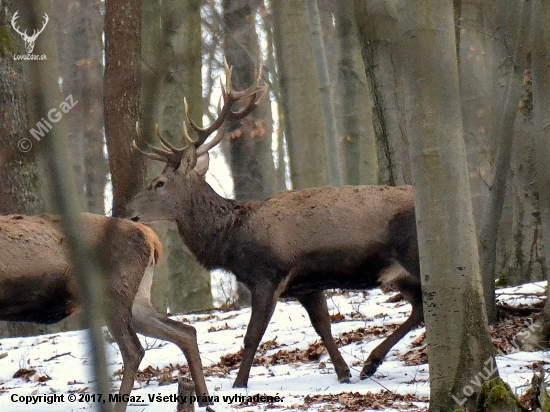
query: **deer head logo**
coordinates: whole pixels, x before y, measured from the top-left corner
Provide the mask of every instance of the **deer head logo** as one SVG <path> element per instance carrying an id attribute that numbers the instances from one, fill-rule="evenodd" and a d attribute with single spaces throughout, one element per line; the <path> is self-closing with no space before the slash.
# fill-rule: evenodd
<path id="1" fill-rule="evenodd" d="M 35 30 L 31 36 L 28 35 L 26 30 L 23 32 L 21 32 L 17 25 L 16 21 L 18 17 L 18 11 L 16 11 L 12 18 L 11 23 L 13 28 L 17 33 L 21 35 L 25 43 L 25 47 L 28 54 L 32 53 L 35 46 L 35 42 L 39 34 L 43 31 L 49 20 L 48 16 L 45 12 L 44 17 L 44 22 L 42 28 L 39 30 Z"/>

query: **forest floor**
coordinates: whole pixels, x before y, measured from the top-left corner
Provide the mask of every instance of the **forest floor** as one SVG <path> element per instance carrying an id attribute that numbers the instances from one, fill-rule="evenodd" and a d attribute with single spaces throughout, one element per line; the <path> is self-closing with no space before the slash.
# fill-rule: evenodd
<path id="1" fill-rule="evenodd" d="M 394 295 L 375 290 L 366 292 L 328 293 L 328 303 L 333 322 L 332 330 L 342 353 L 352 371 L 352 383 L 339 384 L 330 361 L 303 308 L 297 302 L 280 302 L 258 351 L 247 389 L 232 389 L 239 364 L 243 338 L 250 315 L 250 309 L 222 311 L 173 317 L 196 327 L 209 392 L 215 401 L 214 411 L 368 411 L 372 410 L 403 411 L 427 410 L 429 393 L 428 366 L 423 326 L 413 330 L 391 350 L 385 361 L 371 379 L 359 380 L 358 376 L 363 362 L 374 347 L 409 315 L 410 305 L 390 298 Z M 79 411 L 92 409 L 99 396 L 94 393 L 86 331 L 73 331 L 25 338 L 0 339 L 0 411 Z M 532 321 L 533 310 L 540 307 L 545 298 L 546 282 L 498 290 L 498 298 L 509 315 L 492 329 L 493 342 L 500 350 L 497 362 L 500 375 L 519 396 L 530 386 L 534 369 L 547 369 L 550 362 L 550 352 L 524 352 L 515 350 L 510 344 Z M 174 344 L 148 338 L 140 337 L 146 351 L 132 395 L 137 396 L 128 408 L 129 412 L 156 412 L 175 411 L 176 403 L 168 397 L 177 395 L 177 377 L 188 372 L 185 358 Z M 112 377 L 112 393 L 116 393 L 121 377 L 122 361 L 116 344 L 110 343 L 107 347 L 108 362 Z M 25 396 L 63 394 L 62 399 L 44 398 L 34 404 L 25 404 Z M 68 401 L 69 395 L 74 395 L 75 402 Z M 47 399 L 56 401 L 51 404 L 46 403 Z"/>

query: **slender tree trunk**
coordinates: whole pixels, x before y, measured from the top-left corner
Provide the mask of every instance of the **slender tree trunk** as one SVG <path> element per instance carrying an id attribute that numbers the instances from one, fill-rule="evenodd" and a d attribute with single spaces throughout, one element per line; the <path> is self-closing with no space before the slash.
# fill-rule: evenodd
<path id="1" fill-rule="evenodd" d="M 446 411 L 461 407 L 471 411 L 475 406 L 475 397 L 465 395 L 464 388 L 489 365 L 491 374 L 481 380 L 492 378 L 496 371 L 484 305 L 476 238 L 463 136 L 459 82 L 452 3 L 430 0 L 408 3 L 400 10 L 404 77 L 406 86 L 407 128 L 410 138 L 411 169 L 415 190 L 415 201 L 430 374 L 430 411 Z M 449 182 L 453 182 L 453 190 L 449 191 Z"/>
<path id="2" fill-rule="evenodd" d="M 404 98 L 402 79 L 399 75 L 401 57 L 396 48 L 395 34 L 398 30 L 399 21 L 396 16 L 399 2 L 395 0 L 354 0 L 354 10 L 357 21 L 361 46 L 361 50 L 373 105 L 373 121 L 378 147 L 378 154 L 379 176 L 380 183 L 392 185 L 406 184 L 411 182 L 407 148 L 408 142 L 405 125 L 403 104 Z"/>
<path id="3" fill-rule="evenodd" d="M 550 134 L 550 74 L 548 70 L 550 63 L 550 4 L 547 0 L 541 2 L 537 0 L 534 5 L 532 19 L 532 54 L 533 104 L 535 147 L 535 162 L 537 177 L 536 194 L 539 201 L 540 222 L 542 243 L 542 264 L 546 279 L 550 282 L 550 189 Z M 550 300 L 548 296 L 540 317 L 535 324 L 536 326 L 532 335 L 523 340 L 525 349 L 538 350 L 542 344 L 548 348 L 548 336 L 550 336 Z M 550 294 L 550 288 L 547 288 L 547 293 Z"/>
<path id="4" fill-rule="evenodd" d="M 461 32 L 459 43 L 459 68 L 464 137 L 467 155 L 473 209 L 477 231 L 481 228 L 483 210 L 487 201 L 494 157 L 491 138 L 492 134 L 491 100 L 492 94 L 491 59 L 486 43 L 485 24 L 483 12 L 483 5 L 479 3 L 461 2 L 461 11 L 460 20 L 456 22 Z"/>
<path id="5" fill-rule="evenodd" d="M 336 123 L 336 118 L 332 88 L 330 80 L 326 53 L 321 30 L 321 21 L 317 4 L 317 0 L 306 0 L 309 24 L 312 39 L 313 53 L 320 93 L 322 116 L 324 131 L 325 149 L 327 153 L 329 181 L 331 185 L 342 185 L 342 175 L 339 152 L 338 137 Z"/>
<path id="6" fill-rule="evenodd" d="M 109 393 L 109 381 L 107 375 L 102 327 L 105 323 L 104 309 L 106 304 L 105 299 L 105 285 L 103 273 L 100 271 L 97 256 L 83 242 L 78 224 L 79 203 L 76 194 L 71 166 L 65 155 L 68 151 L 66 122 L 65 117 L 70 116 L 70 112 L 66 112 L 49 131 L 47 138 L 43 138 L 44 152 L 51 183 L 54 212 L 61 214 L 63 232 L 72 256 L 72 263 L 82 302 L 84 326 L 88 329 L 90 349 L 93 358 L 94 382 L 93 386 L 95 393 Z M 52 112 L 52 108 L 60 108 L 60 100 L 64 101 L 59 95 L 56 41 L 52 31 L 46 30 L 40 35 L 43 42 L 43 52 L 48 58 L 35 66 L 34 78 L 42 88 L 36 99 L 35 115 L 41 116 Z M 51 14 L 47 1 L 28 0 L 25 5 L 32 15 L 31 26 L 38 27 L 45 13 Z M 107 412 L 112 406 L 108 403 L 98 405 L 98 410 Z M 31 123 L 38 121 L 31 118 Z"/>
<path id="7" fill-rule="evenodd" d="M 271 88 L 277 107 L 281 107 L 281 97 L 278 72 L 276 61 L 275 45 L 273 23 L 274 19 L 272 9 L 261 9 L 264 16 L 263 21 L 266 35 L 267 45 L 267 56 L 266 65 L 270 75 L 269 77 Z M 287 189 L 287 171 L 288 163 L 286 158 L 288 146 L 283 130 L 280 124 L 285 124 L 279 109 L 279 117 L 277 120 L 280 126 L 276 128 L 277 149 L 276 154 L 276 168 L 274 190 L 275 192 Z"/>
<path id="8" fill-rule="evenodd" d="M 143 44 L 146 51 L 142 69 L 144 81 L 142 89 L 142 116 L 141 129 L 144 136 L 151 144 L 160 145 L 156 138 L 155 125 L 158 125 L 160 133 L 175 146 L 182 146 L 183 125 L 185 120 L 184 97 L 188 100 L 192 117 L 200 123 L 202 106 L 201 69 L 200 52 L 201 48 L 200 27 L 200 2 L 195 0 L 177 1 L 169 1 L 161 2 L 147 2 L 143 12 Z M 162 240 L 164 252 L 160 267 L 156 270 L 152 293 L 153 304 L 162 313 L 180 313 L 212 308 L 210 273 L 199 265 L 184 245 L 173 223 L 159 222 L 152 225 Z M 157 176 L 163 165 L 158 162 L 148 162 L 149 175 Z"/>
<path id="9" fill-rule="evenodd" d="M 280 108 L 283 117 L 285 134 L 288 145 L 290 159 L 291 179 L 294 188 L 300 188 L 324 186 L 329 183 L 318 82 L 316 76 L 311 43 L 303 41 L 304 31 L 308 28 L 305 0 L 290 0 L 286 1 L 273 1 L 272 5 L 274 20 L 274 33 L 277 55 L 278 71 L 281 93 L 281 104 Z"/>
<path id="10" fill-rule="evenodd" d="M 144 159 L 139 153 L 133 153 L 131 149 L 131 142 L 137 138 L 136 125 L 139 120 L 140 104 L 141 25 L 141 0 L 107 0 L 105 4 L 105 64 L 104 87 L 104 118 L 113 193 L 113 216 L 119 216 L 123 213 L 125 204 L 143 187 L 144 179 Z"/>
<path id="11" fill-rule="evenodd" d="M 263 104 L 244 119 L 235 121 L 228 125 L 226 136 L 228 140 L 228 156 L 234 184 L 235 200 L 263 200 L 274 192 L 275 172 L 271 147 L 272 139 L 272 119 L 269 98 Z M 229 66 L 233 68 L 232 86 L 237 90 L 243 90 L 253 84 L 262 61 L 258 61 L 260 54 L 259 40 L 256 31 L 256 24 L 255 15 L 260 5 L 258 0 L 245 0 L 231 1 L 226 0 L 222 1 L 223 13 L 224 39 L 223 46 L 224 54 Z M 249 306 L 251 302 L 251 296 L 247 288 L 238 282 L 237 293 L 239 306 Z"/>
<path id="12" fill-rule="evenodd" d="M 528 41 L 528 21 L 531 15 L 530 11 L 531 1 L 522 1 L 501 2 L 500 35 L 508 37 L 509 33 L 515 33 L 512 37 L 513 63 L 513 68 L 508 77 L 508 83 L 506 87 L 506 97 L 503 109 L 498 109 L 493 113 L 496 125 L 493 129 L 498 139 L 495 158 L 494 175 L 480 233 L 480 260 L 484 283 L 484 295 L 489 321 L 493 323 L 496 319 L 496 311 L 494 293 L 496 250 L 498 231 L 506 190 L 506 184 L 509 173 L 514 133 L 514 126 L 521 94 L 522 77 L 526 64 Z"/>
<path id="13" fill-rule="evenodd" d="M 81 203 L 84 210 L 101 214 L 105 213 L 104 195 L 108 169 L 104 154 L 103 123 L 103 64 L 103 46 L 102 42 L 103 20 L 100 8 L 100 3 L 94 0 L 86 0 L 74 1 L 65 0 L 52 3 L 53 10 L 52 20 L 56 23 L 58 53 L 61 59 L 59 63 L 62 80 L 63 94 L 72 96 L 74 101 L 80 102 L 71 111 L 71 116 L 67 119 L 70 132 L 69 141 L 74 173 Z"/>
<path id="14" fill-rule="evenodd" d="M 343 183 L 353 185 L 378 183 L 378 171 L 376 141 L 372 120 L 372 103 L 370 97 L 363 63 L 361 59 L 361 51 L 358 39 L 357 25 L 352 3 L 338 0 L 331 0 L 331 6 L 335 11 L 334 15 L 338 39 L 340 43 L 338 63 L 338 78 L 336 92 L 339 97 L 339 112 L 336 118 L 340 119 L 339 136 L 342 141 L 341 146 L 343 165 Z"/>
<path id="15" fill-rule="evenodd" d="M 161 133 L 176 146 L 182 145 L 183 130 L 182 125 L 185 120 L 185 113 L 183 109 L 183 101 L 186 97 L 191 107 L 191 113 L 194 119 L 200 119 L 202 112 L 201 45 L 201 25 L 200 0 L 169 0 L 162 2 L 161 11 L 163 38 L 164 66 L 161 71 L 162 79 L 159 103 L 161 110 L 159 122 Z M 173 313 L 208 309 L 212 307 L 212 298 L 210 273 L 198 263 L 184 245 L 174 224 L 170 224 L 163 240 L 169 279 L 168 308 Z"/>

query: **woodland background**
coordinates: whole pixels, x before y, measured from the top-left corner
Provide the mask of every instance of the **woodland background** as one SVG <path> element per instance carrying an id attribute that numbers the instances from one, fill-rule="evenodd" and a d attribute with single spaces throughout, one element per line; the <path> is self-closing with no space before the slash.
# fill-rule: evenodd
<path id="1" fill-rule="evenodd" d="M 491 300 L 494 283 L 512 285 L 547 278 L 550 243 L 550 152 L 549 148 L 550 76 L 550 6 L 548 1 L 491 1 L 463 0 L 426 2 L 427 32 L 439 28 L 455 35 L 452 43 L 435 43 L 431 59 L 424 59 L 421 66 L 410 65 L 417 52 L 411 28 L 418 15 L 398 0 L 288 0 L 283 1 L 229 0 L 99 1 L 91 0 L 14 1 L 0 0 L 0 143 L 3 165 L 0 171 L 0 213 L 38 214 L 52 209 L 45 153 L 49 134 L 24 153 L 16 145 L 45 114 L 38 111 L 40 95 L 46 90 L 59 105 L 70 93 L 78 104 L 53 128 L 67 139 L 64 157 L 76 183 L 76 193 L 82 210 L 120 215 L 126 202 L 162 169 L 129 149 L 138 123 L 144 137 L 154 143 L 156 123 L 164 137 L 175 144 L 181 143 L 184 96 L 188 100 L 193 119 L 209 123 L 215 114 L 219 90 L 215 80 L 223 71 L 223 59 L 233 68 L 233 87 L 241 90 L 251 84 L 258 66 L 264 65 L 263 81 L 269 86 L 269 100 L 246 119 L 229 127 L 220 152 L 227 163 L 233 180 L 233 193 L 225 193 L 239 200 L 260 200 L 279 190 L 345 184 L 423 185 L 413 181 L 415 163 L 410 161 L 419 141 L 414 130 L 414 90 L 410 78 L 425 79 L 446 91 L 450 73 L 457 73 L 458 100 L 460 123 L 438 119 L 438 125 L 449 128 L 449 136 L 462 135 L 470 190 L 463 192 L 451 173 L 431 183 L 443 192 L 469 198 L 475 225 L 488 319 L 495 320 L 496 310 Z M 161 234 L 166 251 L 162 267 L 155 276 L 154 303 L 162 312 L 177 313 L 212 308 L 210 277 L 185 250 L 173 226 L 165 224 L 154 227 Z M 47 61 L 17 61 L 11 56 L 23 52 L 23 43 L 10 24 L 15 11 L 19 11 L 19 25 L 30 30 L 41 26 L 41 17 L 46 11 L 51 19 L 37 41 L 34 53 L 47 54 Z M 42 333 L 53 329 L 11 323 L 2 327 L 4 334 Z M 240 289 L 240 300 L 226 304 L 246 304 L 246 292 Z"/>

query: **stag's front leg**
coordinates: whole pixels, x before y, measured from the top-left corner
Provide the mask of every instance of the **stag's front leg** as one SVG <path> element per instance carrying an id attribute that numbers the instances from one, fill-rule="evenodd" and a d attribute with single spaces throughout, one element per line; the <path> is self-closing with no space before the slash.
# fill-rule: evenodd
<path id="1" fill-rule="evenodd" d="M 249 375 L 256 351 L 268 325 L 273 313 L 278 299 L 282 291 L 282 287 L 268 283 L 251 288 L 252 302 L 252 307 L 251 316 L 244 339 L 244 348 L 242 361 L 235 381 L 232 387 L 239 388 L 243 388 L 247 387 Z"/>
<path id="2" fill-rule="evenodd" d="M 330 318 L 324 292 L 320 291 L 304 295 L 296 296 L 299 301 L 307 311 L 314 329 L 323 341 L 336 371 L 339 382 L 344 383 L 349 383 L 351 374 L 348 366 L 339 351 L 332 336 Z"/>

